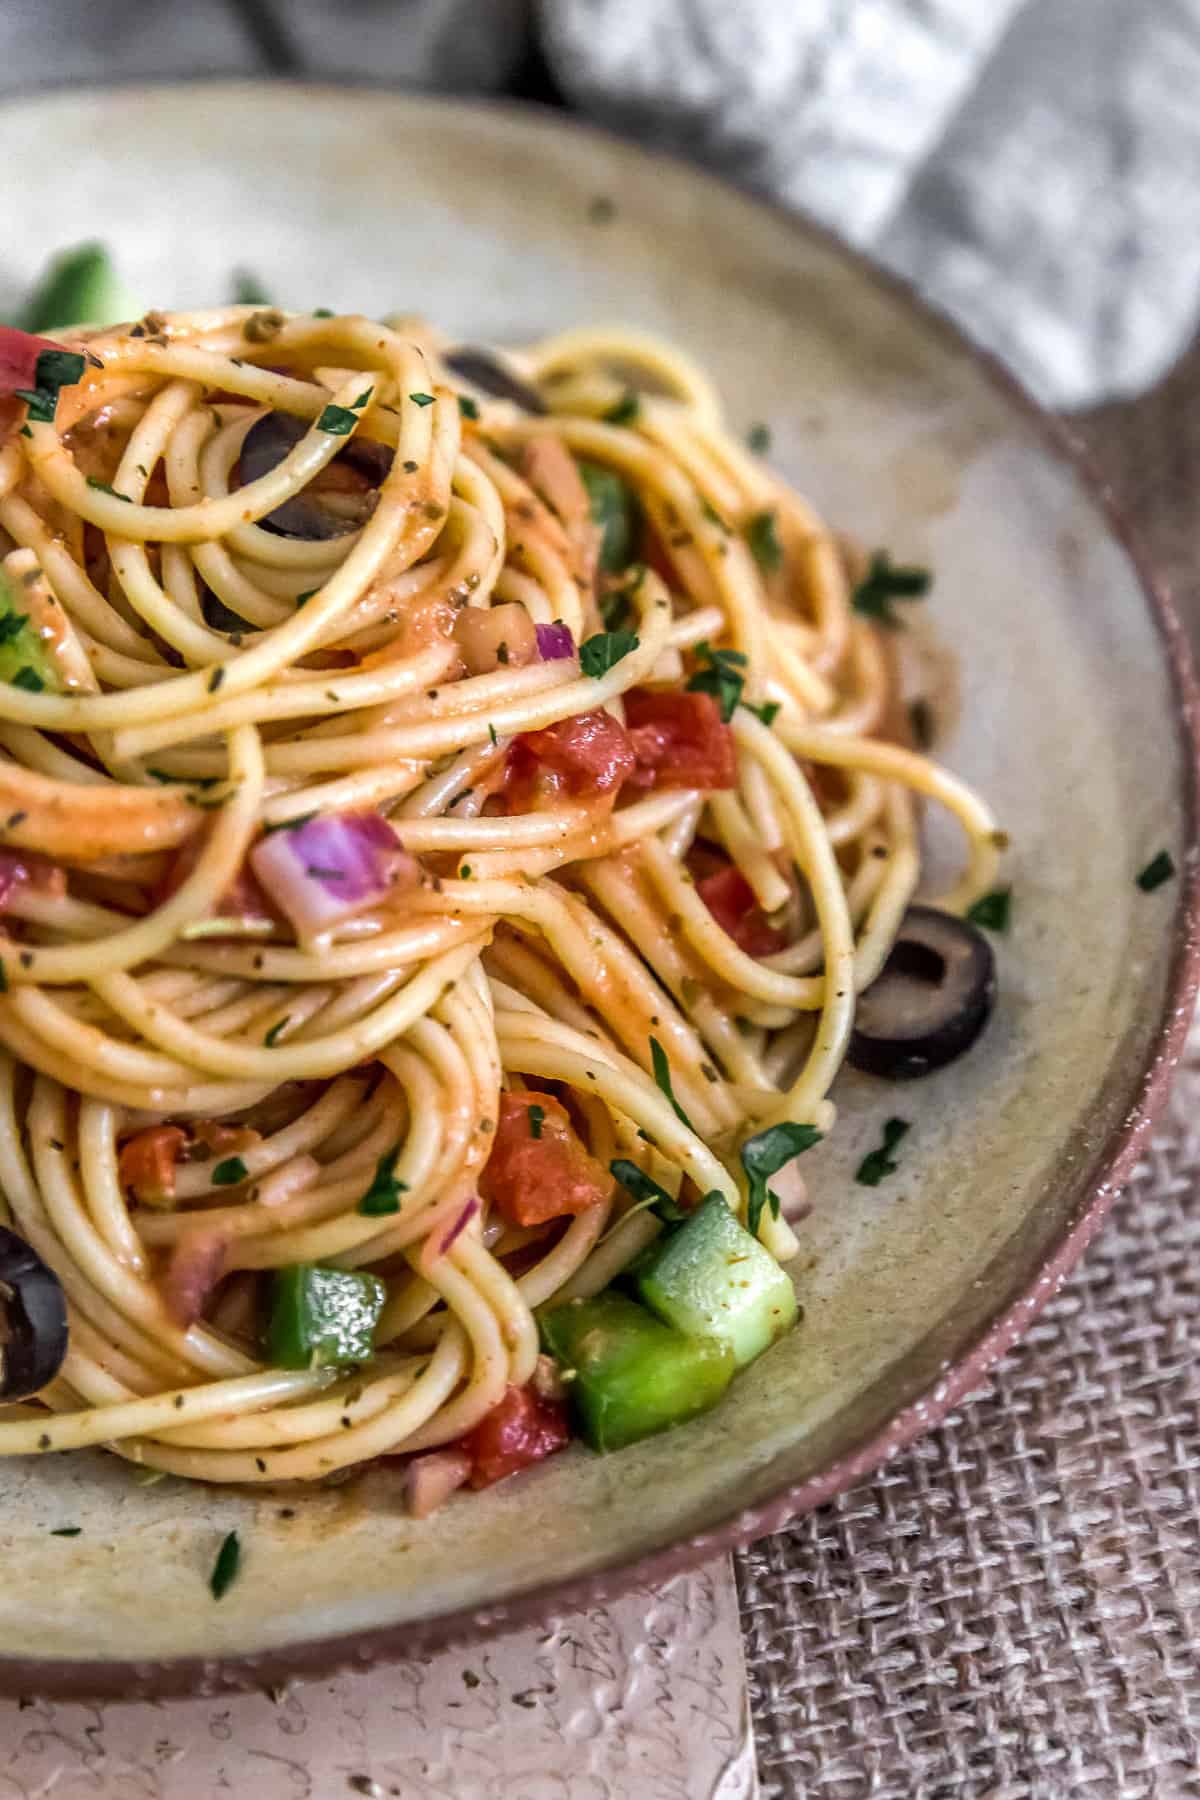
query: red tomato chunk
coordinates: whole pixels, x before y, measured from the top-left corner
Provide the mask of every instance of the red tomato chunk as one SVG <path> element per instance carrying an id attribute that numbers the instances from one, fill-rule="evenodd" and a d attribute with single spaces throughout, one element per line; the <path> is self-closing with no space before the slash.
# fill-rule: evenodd
<path id="1" fill-rule="evenodd" d="M 119 1182 L 141 1203 L 156 1206 L 169 1205 L 174 1199 L 176 1188 L 176 1166 L 186 1141 L 186 1135 L 180 1127 L 164 1124 L 146 1128 L 127 1140 L 120 1149 L 118 1160 Z"/>
<path id="2" fill-rule="evenodd" d="M 460 1443 L 471 1461 L 470 1486 L 478 1490 L 503 1479 L 564 1448 L 570 1438 L 563 1403 L 541 1397 L 526 1387 L 509 1386 L 500 1402 Z"/>
<path id="3" fill-rule="evenodd" d="M 499 1119 L 492 1150 L 481 1181 L 482 1190 L 509 1223 L 526 1228 L 563 1216 L 577 1215 L 607 1198 L 612 1188 L 612 1178 L 586 1150 L 561 1103 L 550 1094 L 500 1094 Z"/>
<path id="4" fill-rule="evenodd" d="M 625 698 L 626 724 L 637 766 L 630 779 L 635 788 L 723 789 L 736 785 L 736 756 L 731 730 L 722 722 L 719 707 L 712 695 L 701 692 L 632 690 Z"/>
<path id="5" fill-rule="evenodd" d="M 785 933 L 770 923 L 756 901 L 753 889 L 739 869 L 731 864 L 697 881 L 697 891 L 718 924 L 745 953 L 753 957 L 764 957 L 782 948 L 787 941 Z"/>
<path id="6" fill-rule="evenodd" d="M 601 709 L 568 718 L 542 730 L 521 734 L 510 750 L 507 784 L 508 811 L 525 811 L 543 801 L 552 801 L 564 794 L 575 799 L 614 794 L 634 770 L 634 754 L 624 727 L 609 713 Z"/>

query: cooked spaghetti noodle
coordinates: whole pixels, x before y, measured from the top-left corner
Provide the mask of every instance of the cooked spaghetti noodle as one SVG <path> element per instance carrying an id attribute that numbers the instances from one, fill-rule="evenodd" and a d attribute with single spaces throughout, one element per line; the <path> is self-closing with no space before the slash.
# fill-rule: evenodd
<path id="1" fill-rule="evenodd" d="M 914 802 L 947 807 L 966 837 L 965 873 L 937 904 L 959 913 L 992 885 L 999 838 L 985 804 L 895 732 L 895 679 L 882 632 L 852 608 L 845 552 L 813 510 L 727 433 L 713 389 L 682 355 L 629 333 L 572 331 L 508 360 L 546 405 L 542 414 L 472 388 L 423 327 L 231 307 L 87 335 L 84 378 L 14 419 L 0 454 L 0 529 L 7 583 L 47 662 L 1 681 L 0 1181 L 12 1224 L 57 1274 L 69 1302 L 70 1348 L 41 1400 L 0 1418 L 0 1455 L 102 1445 L 151 1468 L 224 1483 L 311 1482 L 379 1457 L 460 1443 L 538 1370 L 537 1307 L 601 1292 L 662 1229 L 660 1216 L 607 1171 L 632 1164 L 683 1208 L 714 1192 L 746 1220 L 745 1140 L 783 1122 L 827 1133 L 857 998 L 887 959 L 921 872 Z M 259 1331 L 267 1273 L 301 1266 L 375 1272 L 385 1284 L 370 1360 L 352 1367 L 275 1367 Z M 569 1153 L 578 1180 L 555 1217 L 499 1203 L 493 1143 L 506 1098 Z M 779 1262 L 797 1247 L 785 1211 L 761 1206 L 753 1226 Z M 607 476 L 635 541 L 607 541 L 592 502 Z M 270 419 L 285 425 L 263 467 L 250 454 Z"/>

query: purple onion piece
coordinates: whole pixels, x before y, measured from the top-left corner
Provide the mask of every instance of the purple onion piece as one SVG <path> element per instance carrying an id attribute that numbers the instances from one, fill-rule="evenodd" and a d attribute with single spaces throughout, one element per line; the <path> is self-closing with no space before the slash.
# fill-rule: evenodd
<path id="1" fill-rule="evenodd" d="M 546 661 L 568 659 L 576 655 L 576 647 L 570 627 L 560 621 L 549 624 L 538 623 L 535 627 L 537 646 L 541 659 Z"/>

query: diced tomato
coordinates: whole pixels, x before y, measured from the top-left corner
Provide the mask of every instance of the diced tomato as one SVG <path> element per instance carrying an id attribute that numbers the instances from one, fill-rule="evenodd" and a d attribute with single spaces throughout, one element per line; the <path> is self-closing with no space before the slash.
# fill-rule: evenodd
<path id="1" fill-rule="evenodd" d="M 118 1158 L 119 1183 L 140 1203 L 153 1206 L 168 1206 L 174 1201 L 176 1187 L 176 1167 L 186 1141 L 186 1133 L 178 1126 L 159 1124 L 138 1132 L 121 1147 Z"/>
<path id="2" fill-rule="evenodd" d="M 277 924 L 279 920 L 248 863 L 244 863 L 222 896 L 217 910 L 220 917 L 268 921 Z M 181 887 L 196 865 L 204 845 L 204 834 L 198 832 L 184 842 L 172 856 L 160 888 L 160 900 L 166 901 Z"/>
<path id="3" fill-rule="evenodd" d="M 565 1407 L 559 1402 L 541 1397 L 528 1388 L 509 1386 L 501 1400 L 460 1443 L 471 1461 L 470 1486 L 478 1490 L 503 1479 L 564 1448 L 569 1440 Z"/>
<path id="4" fill-rule="evenodd" d="M 228 1239 L 224 1234 L 198 1227 L 184 1233 L 173 1248 L 162 1279 L 163 1299 L 169 1316 L 183 1329 L 187 1329 L 199 1319 L 224 1275 Z"/>
<path id="5" fill-rule="evenodd" d="M 63 869 L 37 853 L 0 849 L 0 911 L 2 911 L 16 888 L 27 887 L 38 893 L 59 899 L 66 893 L 66 879 Z"/>
<path id="6" fill-rule="evenodd" d="M 736 758 L 732 733 L 722 721 L 719 706 L 712 695 L 702 692 L 635 689 L 625 696 L 626 727 L 637 765 L 629 779 L 635 788 L 692 788 L 709 790 L 733 787 L 736 780 Z"/>
<path id="7" fill-rule="evenodd" d="M 63 346 L 43 337 L 30 334 L 11 326 L 0 326 L 0 392 L 11 393 L 18 389 L 33 389 L 36 385 L 36 372 L 38 359 L 44 351 L 61 351 Z"/>
<path id="8" fill-rule="evenodd" d="M 521 734 L 510 748 L 506 784 L 508 812 L 525 811 L 565 794 L 575 798 L 605 795 L 614 798 L 622 783 L 634 773 L 635 759 L 628 735 L 618 720 L 605 710 L 598 710 L 570 717 L 544 729 Z"/>
<path id="9" fill-rule="evenodd" d="M 504 1094 L 500 1095 L 499 1118 L 491 1153 L 480 1183 L 482 1190 L 509 1223 L 520 1226 L 534 1226 L 562 1216 L 580 1214 L 605 1199 L 613 1187 L 611 1177 L 586 1150 L 561 1103 L 550 1094 Z"/>
<path id="10" fill-rule="evenodd" d="M 697 891 L 718 924 L 745 953 L 753 957 L 764 957 L 782 948 L 786 942 L 786 934 L 771 924 L 757 902 L 752 888 L 740 870 L 732 863 L 697 881 Z"/>

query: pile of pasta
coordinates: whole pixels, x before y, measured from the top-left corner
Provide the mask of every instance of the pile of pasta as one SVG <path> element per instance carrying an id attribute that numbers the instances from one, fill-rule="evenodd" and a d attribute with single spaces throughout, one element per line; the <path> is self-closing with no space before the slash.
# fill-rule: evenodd
<path id="1" fill-rule="evenodd" d="M 938 904 L 960 911 L 993 882 L 998 836 L 984 803 L 897 732 L 895 671 L 884 633 L 852 607 L 847 552 L 810 506 L 728 431 L 712 387 L 681 353 L 631 333 L 577 330 L 504 357 L 458 357 L 424 325 L 227 306 L 64 339 L 66 381 L 11 399 L 0 459 L 0 548 L 10 610 L 0 618 L 0 773 L 0 1184 L 14 1225 L 59 1277 L 70 1309 L 69 1351 L 41 1401 L 0 1418 L 0 1454 L 103 1445 L 149 1468 L 220 1482 L 315 1481 L 378 1458 L 458 1443 L 538 1373 L 537 1307 L 604 1290 L 662 1228 L 659 1215 L 609 1171 L 620 1160 L 677 1201 L 718 1193 L 744 1221 L 752 1211 L 742 1146 L 781 1123 L 827 1133 L 857 995 L 881 968 L 921 876 L 915 802 L 946 806 L 966 835 L 962 880 Z M 370 1362 L 347 1369 L 273 1364 L 260 1329 L 264 1276 L 298 1265 L 375 1273 L 385 1286 Z M 526 1166 L 502 1167 L 502 1123 L 517 1105 L 545 1120 L 565 1203 L 549 1216 Z M 792 1164 L 750 1221 L 775 1259 L 791 1256 L 802 1186 Z"/>

